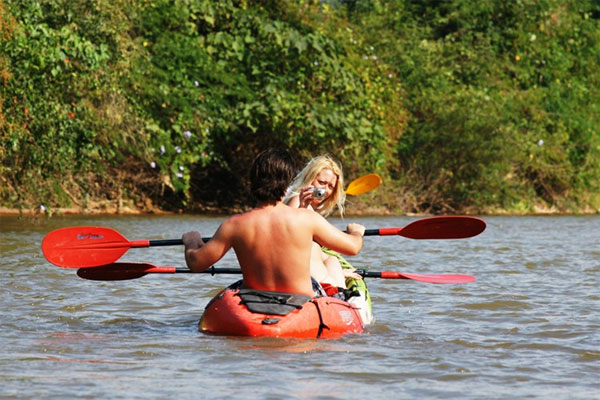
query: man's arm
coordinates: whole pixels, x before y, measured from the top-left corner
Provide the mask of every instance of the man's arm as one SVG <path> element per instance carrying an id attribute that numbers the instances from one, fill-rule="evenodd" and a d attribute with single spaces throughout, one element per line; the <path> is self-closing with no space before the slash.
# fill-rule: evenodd
<path id="1" fill-rule="evenodd" d="M 205 270 L 222 258 L 232 245 L 230 236 L 226 233 L 230 230 L 226 227 L 227 221 L 221 225 L 211 240 L 205 244 L 202 240 L 202 236 L 198 232 L 194 231 L 186 233 L 182 236 L 182 240 L 185 247 L 184 252 L 187 266 L 193 271 L 198 272 Z"/>
<path id="2" fill-rule="evenodd" d="M 347 255 L 355 255 L 359 253 L 362 248 L 363 242 L 363 238 L 365 227 L 359 224 L 352 223 L 347 226 L 347 234 L 330 224 L 327 220 L 317 213 L 313 213 L 314 217 L 314 231 L 313 236 L 315 241 L 324 246 L 334 251 Z"/>

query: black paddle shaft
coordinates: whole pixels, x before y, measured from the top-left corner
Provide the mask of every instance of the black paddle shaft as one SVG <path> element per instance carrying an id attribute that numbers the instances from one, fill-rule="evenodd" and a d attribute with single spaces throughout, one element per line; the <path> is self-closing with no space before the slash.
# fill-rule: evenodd
<path id="1" fill-rule="evenodd" d="M 183 241 L 180 239 L 166 239 L 162 240 L 149 240 L 149 245 L 150 247 L 155 246 L 166 246 L 179 245 L 183 245 Z M 213 238 L 210 237 L 201 239 L 205 242 L 209 242 L 208 241 Z"/>

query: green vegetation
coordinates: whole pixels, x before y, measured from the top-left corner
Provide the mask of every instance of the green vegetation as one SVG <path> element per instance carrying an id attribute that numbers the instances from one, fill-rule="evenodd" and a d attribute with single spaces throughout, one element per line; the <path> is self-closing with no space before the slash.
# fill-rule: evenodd
<path id="1" fill-rule="evenodd" d="M 33 208 L 43 203 L 50 208 L 76 206 L 86 208 L 129 205 L 142 209 L 193 210 L 238 209 L 252 205 L 246 194 L 246 171 L 256 152 L 269 146 L 282 146 L 292 150 L 300 161 L 327 151 L 342 160 L 348 179 L 374 171 L 384 176 L 384 185 L 374 194 L 361 197 L 364 204 L 381 205 L 394 212 L 427 212 L 438 213 L 533 212 L 539 207 L 568 212 L 600 210 L 600 6 L 593 0 L 517 0 L 513 2 L 440 0 L 251 1 L 169 0 L 146 1 L 104 0 L 93 1 L 47 0 L 37 2 L 0 0 L 0 204 L 6 207 Z"/>
<path id="2" fill-rule="evenodd" d="M 482 1 L 447 1 L 355 2 L 372 6 L 371 17 L 363 18 L 364 10 L 356 9 L 351 17 L 379 51 L 380 60 L 394 67 L 405 93 L 405 106 L 409 115 L 406 129 L 396 148 L 402 168 L 393 175 L 405 182 L 417 182 L 420 187 L 415 190 L 417 208 L 436 211 L 461 210 L 466 206 L 481 209 L 531 210 L 538 203 L 564 210 L 598 204 L 599 177 L 600 135 L 598 130 L 600 89 L 600 72 L 598 56 L 600 49 L 600 5 L 591 1 L 523 1 L 506 2 Z"/>

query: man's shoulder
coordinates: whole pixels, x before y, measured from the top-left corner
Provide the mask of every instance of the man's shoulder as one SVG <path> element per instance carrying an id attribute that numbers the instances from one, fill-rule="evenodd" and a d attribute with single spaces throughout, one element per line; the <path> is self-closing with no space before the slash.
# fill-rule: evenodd
<path id="1" fill-rule="evenodd" d="M 240 224 L 244 224 L 255 219 L 259 219 L 267 213 L 269 213 L 262 209 L 255 208 L 240 214 L 236 214 L 228 218 L 224 223 L 229 225 L 234 226 Z"/>
<path id="2" fill-rule="evenodd" d="M 313 210 L 305 208 L 299 208 L 286 206 L 282 211 L 283 212 L 290 215 L 299 216 L 303 218 L 307 218 L 305 217 L 311 218 L 318 214 L 313 211 Z"/>
<path id="3" fill-rule="evenodd" d="M 249 211 L 245 213 L 237 214 L 233 215 L 225 220 L 222 225 L 235 225 L 240 223 L 247 219 L 249 215 Z"/>
<path id="4" fill-rule="evenodd" d="M 256 219 L 261 220 L 266 217 L 273 216 L 293 219 L 300 218 L 310 220 L 318 217 L 319 215 L 313 211 L 305 208 L 296 208 L 281 204 L 280 206 L 269 208 L 256 208 L 241 214 L 237 214 L 229 218 L 226 222 L 232 225 L 243 223 Z"/>

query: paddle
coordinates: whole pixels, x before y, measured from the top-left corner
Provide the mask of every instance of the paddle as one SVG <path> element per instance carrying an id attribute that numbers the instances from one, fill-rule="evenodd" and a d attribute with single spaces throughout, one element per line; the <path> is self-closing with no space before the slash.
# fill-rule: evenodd
<path id="1" fill-rule="evenodd" d="M 368 192 L 374 189 L 380 185 L 382 181 L 381 177 L 376 174 L 369 174 L 356 179 L 349 184 L 345 192 L 346 194 L 355 196 Z"/>
<path id="2" fill-rule="evenodd" d="M 110 228 L 89 226 L 80 226 L 57 229 L 46 235 L 42 242 L 42 250 L 45 257 L 49 262 L 60 267 L 69 268 L 91 267 L 109 264 L 117 260 L 131 248 L 179 245 L 183 244 L 181 239 L 156 240 L 145 240 L 129 241 L 118 232 Z M 202 239 L 207 242 L 210 238 Z"/>
<path id="3" fill-rule="evenodd" d="M 82 268 L 77 271 L 77 275 L 84 279 L 104 281 L 129 280 L 139 278 L 151 273 L 167 274 L 180 273 L 196 273 L 188 269 L 169 266 L 156 266 L 146 263 L 113 263 L 113 264 L 92 268 Z M 388 271 L 376 272 L 359 269 L 354 271 L 366 278 L 399 279 L 406 279 L 438 284 L 457 284 L 475 281 L 475 277 L 470 275 L 454 274 L 421 274 L 403 273 Z M 218 274 L 241 274 L 241 270 L 237 268 L 216 268 L 213 266 L 201 272 L 213 275 Z"/>
<path id="4" fill-rule="evenodd" d="M 61 228 L 51 232 L 42 240 L 42 250 L 44 255 L 49 262 L 60 267 L 69 268 L 80 268 L 106 265 L 118 260 L 124 253 L 131 248 L 178 245 L 182 244 L 181 239 L 129 241 L 119 233 L 111 228 L 87 226 Z M 472 237 L 482 232 L 486 226 L 485 222 L 479 218 L 462 216 L 444 216 L 420 219 L 412 222 L 403 228 L 391 228 L 369 229 L 365 231 L 365 236 L 381 236 L 398 235 L 413 239 L 455 239 Z M 211 238 L 203 238 L 205 242 Z"/>
<path id="5" fill-rule="evenodd" d="M 472 237 L 477 235 L 484 231 L 486 227 L 486 222 L 479 218 L 464 216 L 440 216 L 420 219 L 412 222 L 403 228 L 390 228 L 370 229 L 365 231 L 365 236 L 379 235 L 377 236 L 398 235 L 413 239 L 459 239 Z"/>

